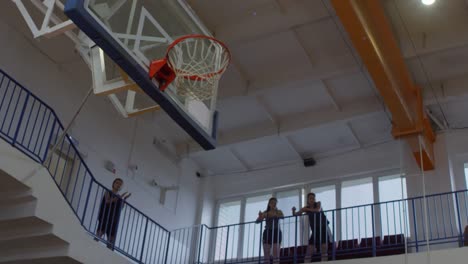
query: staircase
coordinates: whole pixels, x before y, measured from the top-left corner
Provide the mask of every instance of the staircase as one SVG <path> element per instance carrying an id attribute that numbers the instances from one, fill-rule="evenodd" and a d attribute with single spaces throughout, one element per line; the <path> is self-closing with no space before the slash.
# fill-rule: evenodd
<path id="1" fill-rule="evenodd" d="M 68 253 L 69 243 L 52 233 L 53 225 L 35 216 L 35 212 L 37 200 L 31 193 L 31 189 L 0 169 L 0 264 L 59 264 L 69 264 L 82 263 L 68 257 Z"/>

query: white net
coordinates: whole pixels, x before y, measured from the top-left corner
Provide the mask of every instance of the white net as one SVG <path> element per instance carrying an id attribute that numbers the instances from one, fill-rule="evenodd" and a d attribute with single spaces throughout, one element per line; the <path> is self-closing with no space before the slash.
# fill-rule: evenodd
<path id="1" fill-rule="evenodd" d="M 230 58 L 229 52 L 225 46 L 219 42 L 213 39 L 202 37 L 194 37 L 192 38 L 186 38 L 176 44 L 173 48 L 168 51 L 168 65 L 174 70 L 176 77 L 173 83 L 177 89 L 178 95 L 202 101 L 210 99 L 214 96 L 217 89 L 219 80 L 229 64 Z"/>

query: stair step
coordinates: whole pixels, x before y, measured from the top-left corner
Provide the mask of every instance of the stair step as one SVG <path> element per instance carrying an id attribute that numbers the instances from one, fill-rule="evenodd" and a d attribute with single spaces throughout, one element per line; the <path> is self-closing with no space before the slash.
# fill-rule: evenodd
<path id="1" fill-rule="evenodd" d="M 47 234 L 43 235 L 34 235 L 0 241 L 0 263 L 10 261 L 25 260 L 30 259 L 66 256 L 68 252 L 68 243 L 60 238 L 52 234 Z"/>
<path id="2" fill-rule="evenodd" d="M 3 197 L 0 201 L 0 210 L 7 207 L 11 207 L 27 203 L 37 201 L 37 199 L 33 196 L 29 194 L 27 195 L 23 195 L 11 196 L 4 198 Z"/>
<path id="3" fill-rule="evenodd" d="M 35 216 L 29 216 L 31 217 L 26 217 L 8 220 L 0 221 L 0 241 L 7 240 L 24 237 L 34 235 L 41 235 L 48 234 L 52 232 L 53 225 Z"/>
<path id="4" fill-rule="evenodd" d="M 6 193 L 17 192 L 26 192 L 31 190 L 28 186 L 19 181 L 4 171 L 0 169 L 0 183 L 1 181 L 0 190 L 0 194 L 6 192 Z"/>
<path id="5" fill-rule="evenodd" d="M 7 198 L 0 200 L 0 221 L 4 220 L 8 220 L 17 218 L 21 218 L 29 216 L 34 216 L 37 202 L 36 198 L 30 195 L 20 196 L 12 198 Z"/>
<path id="6" fill-rule="evenodd" d="M 82 263 L 73 259 L 69 257 L 52 257 L 50 258 L 46 258 L 30 259 L 26 259 L 15 261 L 0 262 L 2 264 L 82 264 Z"/>

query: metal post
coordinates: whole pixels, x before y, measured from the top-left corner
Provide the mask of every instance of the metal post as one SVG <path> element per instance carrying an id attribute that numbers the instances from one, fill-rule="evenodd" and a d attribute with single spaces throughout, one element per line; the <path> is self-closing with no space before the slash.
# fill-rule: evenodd
<path id="1" fill-rule="evenodd" d="M 168 260 L 169 246 L 171 235 L 170 231 L 169 233 L 168 231 L 168 239 L 166 247 L 166 251 L 165 262 L 163 263 L 167 264 L 168 262 Z"/>
<path id="2" fill-rule="evenodd" d="M 296 264 L 297 262 L 297 240 L 298 224 L 298 216 L 295 216 L 295 243 L 294 252 L 293 263 Z"/>
<path id="3" fill-rule="evenodd" d="M 84 220 L 86 215 L 87 209 L 88 204 L 89 200 L 92 187 L 93 179 L 90 180 L 89 188 L 85 204 L 83 211 L 83 216 L 80 222 L 81 222 L 82 226 L 84 226 Z M 90 231 L 92 230 L 87 230 Z M 86 227 L 85 228 L 86 230 Z"/>
<path id="4" fill-rule="evenodd" d="M 143 259 L 144 248 L 146 240 L 147 230 L 149 219 L 150 218 L 146 218 L 146 221 L 144 235 L 142 244 L 142 248 L 140 256 L 140 260 L 142 263 Z"/>
<path id="5" fill-rule="evenodd" d="M 374 207 L 375 206 L 371 205 L 371 214 L 372 220 L 371 218 L 372 224 L 372 251 L 373 257 L 376 257 L 376 246 L 375 229 L 375 222 Z"/>
<path id="6" fill-rule="evenodd" d="M 53 150 L 49 150 L 49 146 L 51 142 L 53 135 L 54 135 L 55 127 L 57 123 L 57 119 L 58 119 L 56 115 L 52 112 L 51 113 L 55 119 L 54 120 L 47 143 L 46 147 L 45 148 L 44 156 L 42 158 L 42 165 L 43 163 L 45 167 L 46 166 L 45 164 L 47 156 L 48 156 L 48 151 L 52 151 Z"/>
<path id="7" fill-rule="evenodd" d="M 262 239 L 262 234 L 263 224 L 263 220 L 260 224 L 260 230 L 259 245 L 259 249 L 258 253 L 259 252 L 258 256 L 259 256 L 258 260 L 258 264 L 262 263 L 261 262 L 261 255 Z"/>
<path id="8" fill-rule="evenodd" d="M 336 209 L 332 211 L 332 225 L 333 231 L 332 236 L 333 236 L 332 253 L 332 260 L 336 260 L 336 244 L 335 237 L 337 234 L 336 235 L 335 222 L 335 215 Z"/>
<path id="9" fill-rule="evenodd" d="M 463 230 L 461 224 L 461 219 L 460 215 L 459 202 L 457 193 L 454 193 L 455 197 L 457 213 L 458 226 L 459 230 L 459 242 L 460 242 L 459 246 L 462 247 L 463 245 Z"/>
<path id="10" fill-rule="evenodd" d="M 203 225 L 201 225 L 200 228 L 200 232 L 199 247 L 197 260 L 197 264 L 198 264 L 202 263 L 200 262 L 201 252 L 202 245 L 203 231 Z"/>
<path id="11" fill-rule="evenodd" d="M 27 92 L 27 96 L 24 103 L 18 123 L 18 125 L 13 138 L 12 145 L 14 145 L 17 139 L 21 125 L 22 125 L 22 121 L 24 116 L 25 110 L 27 106 L 30 96 L 29 92 L 28 94 Z M 12 121 L 13 123 L 13 120 Z M 25 132 L 26 134 L 26 131 Z"/>
<path id="12" fill-rule="evenodd" d="M 416 216 L 415 201 L 416 200 L 412 199 L 413 218 L 414 229 L 415 239 L 415 244 L 416 252 L 419 252 L 418 237 L 417 225 L 416 218 Z"/>
<path id="13" fill-rule="evenodd" d="M 229 236 L 230 226 L 228 226 L 227 229 L 227 234 L 226 243 L 225 258 L 224 263 L 227 263 L 228 247 L 229 241 Z"/>

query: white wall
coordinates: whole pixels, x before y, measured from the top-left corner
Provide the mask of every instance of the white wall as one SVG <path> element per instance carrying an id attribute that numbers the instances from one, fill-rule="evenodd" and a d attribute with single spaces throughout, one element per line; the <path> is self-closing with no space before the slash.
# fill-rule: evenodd
<path id="1" fill-rule="evenodd" d="M 196 166 L 189 160 L 184 160 L 179 164 L 174 164 L 152 145 L 153 137 L 160 136 L 160 132 L 150 116 L 144 116 L 137 119 L 124 119 L 120 117 L 105 97 L 99 97 L 92 95 L 71 130 L 71 135 L 79 140 L 79 150 L 87 155 L 86 162 L 97 179 L 105 185 L 109 187 L 115 177 L 122 177 L 125 182 L 124 191 L 129 191 L 134 194 L 128 201 L 168 229 L 191 226 L 195 224 L 198 201 L 199 188 L 201 180 L 195 176 Z M 51 106 L 55 110 L 62 122 L 66 126 L 81 102 L 91 85 L 91 74 L 83 61 L 74 62 L 76 71 L 72 73 L 64 70 L 62 66 L 55 63 L 34 46 L 37 40 L 32 40 L 17 31 L 18 26 L 10 26 L 14 21 L 3 22 L 0 18 L 0 68 L 6 72 Z M 148 184 L 155 177 L 161 185 L 180 185 L 179 192 L 168 192 L 165 207 L 159 204 L 159 190 Z M 108 160 L 112 161 L 116 166 L 117 174 L 113 175 L 104 168 L 104 163 Z M 139 169 L 136 173 L 128 172 L 128 164 L 138 165 Z M 41 39 L 42 44 L 58 40 Z M 136 135 L 132 152 L 131 153 L 134 130 Z"/>
<path id="2" fill-rule="evenodd" d="M 350 177 L 384 176 L 401 171 L 407 175 L 408 191 L 408 197 L 422 196 L 422 174 L 409 147 L 405 142 L 396 140 L 391 142 L 385 143 L 368 148 L 349 152 L 317 161 L 315 166 L 306 168 L 300 163 L 292 165 L 236 174 L 213 176 L 209 177 L 215 182 L 215 196 L 216 200 L 279 188 L 283 188 L 287 186 L 299 186 L 305 184 L 318 184 L 329 181 L 338 181 Z M 452 191 L 452 186 L 450 177 L 452 173 L 456 184 L 453 189 L 460 190 L 466 188 L 463 164 L 468 161 L 468 145 L 461 142 L 468 142 L 468 130 L 464 131 L 440 133 L 434 146 L 436 170 L 425 172 L 426 188 L 426 194 L 431 194 Z"/>
<path id="3" fill-rule="evenodd" d="M 315 183 L 362 175 L 366 175 L 379 174 L 383 176 L 390 171 L 398 170 L 400 166 L 400 151 L 398 142 L 390 142 L 368 148 L 354 151 L 324 159 L 318 160 L 316 166 L 305 168 L 301 162 L 293 165 L 237 174 L 214 176 L 210 177 L 215 181 L 216 199 L 221 199 L 234 196 L 251 193 L 263 190 L 270 190 L 286 186 L 297 185 L 308 183 Z"/>

